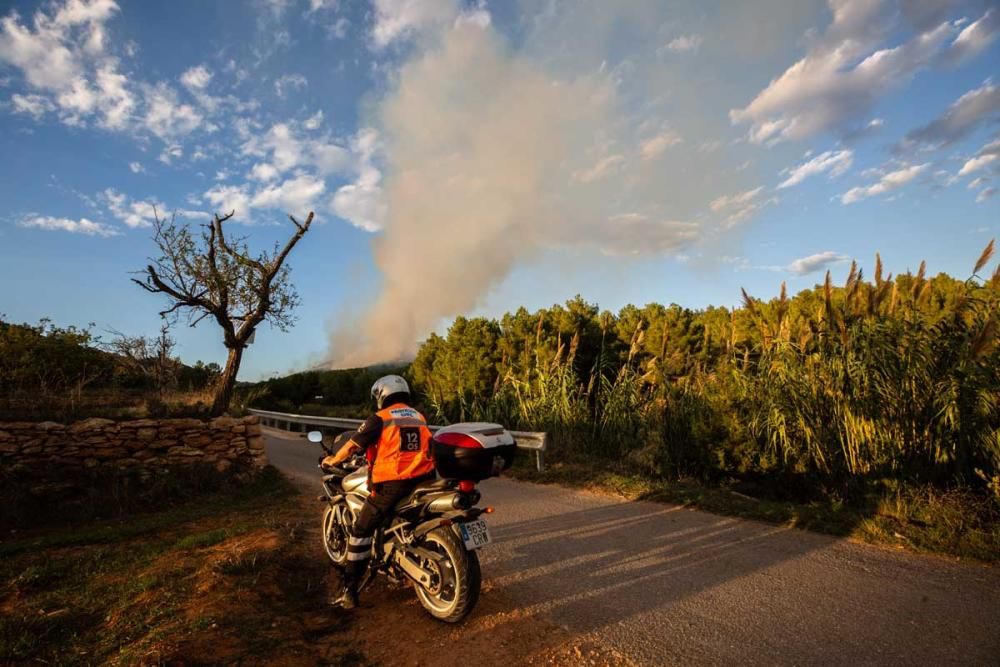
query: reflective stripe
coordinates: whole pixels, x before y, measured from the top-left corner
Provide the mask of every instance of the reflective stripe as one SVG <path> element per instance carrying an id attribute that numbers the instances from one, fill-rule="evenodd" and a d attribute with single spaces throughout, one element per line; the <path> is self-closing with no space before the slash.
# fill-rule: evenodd
<path id="1" fill-rule="evenodd" d="M 347 561 L 360 561 L 369 559 L 369 552 L 358 553 L 350 552 L 347 555 Z"/>
<path id="2" fill-rule="evenodd" d="M 348 542 L 351 545 L 361 546 L 362 545 L 370 545 L 372 542 L 372 537 L 355 537 L 351 536 L 353 537 L 349 537 Z"/>

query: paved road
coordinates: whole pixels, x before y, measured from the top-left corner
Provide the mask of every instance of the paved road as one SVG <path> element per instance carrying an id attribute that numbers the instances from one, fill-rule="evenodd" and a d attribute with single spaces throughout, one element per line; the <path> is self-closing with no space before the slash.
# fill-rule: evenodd
<path id="1" fill-rule="evenodd" d="M 632 502 L 584 492 L 498 479 L 482 483 L 484 502 L 497 508 L 490 520 L 496 544 L 480 552 L 485 579 L 528 613 L 539 614 L 577 635 L 610 646 L 640 665 L 696 664 L 897 665 L 1000 665 L 1000 572 L 998 568 L 900 552 L 780 527 L 656 503 Z M 317 485 L 316 450 L 303 439 L 268 433 L 267 443 L 270 461 L 306 486 Z"/>

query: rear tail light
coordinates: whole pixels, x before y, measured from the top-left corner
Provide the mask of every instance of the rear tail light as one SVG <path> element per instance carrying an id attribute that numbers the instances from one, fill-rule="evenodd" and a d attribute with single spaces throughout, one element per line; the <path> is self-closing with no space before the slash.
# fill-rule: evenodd
<path id="1" fill-rule="evenodd" d="M 460 492 L 468 494 L 474 491 L 476 487 L 475 483 L 472 481 L 465 480 L 459 482 L 458 488 Z"/>
<path id="2" fill-rule="evenodd" d="M 467 434 L 455 432 L 446 432 L 435 435 L 434 439 L 439 443 L 460 448 L 474 448 L 478 449 L 482 447 L 481 443 Z"/>

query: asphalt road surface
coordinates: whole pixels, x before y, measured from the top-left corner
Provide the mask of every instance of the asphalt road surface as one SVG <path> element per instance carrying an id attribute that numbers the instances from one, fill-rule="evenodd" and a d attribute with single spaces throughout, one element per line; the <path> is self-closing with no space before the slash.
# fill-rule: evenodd
<path id="1" fill-rule="evenodd" d="M 522 610 L 545 618 L 575 635 L 605 645 L 640 665 L 698 664 L 893 665 L 1000 665 L 1000 568 L 904 552 L 832 538 L 795 529 L 730 518 L 664 504 L 635 502 L 575 490 L 496 479 L 482 483 L 483 503 L 497 508 L 489 520 L 495 543 L 480 551 L 484 579 Z M 269 460 L 306 488 L 319 488 L 317 465 L 318 448 L 297 436 L 266 431 Z"/>

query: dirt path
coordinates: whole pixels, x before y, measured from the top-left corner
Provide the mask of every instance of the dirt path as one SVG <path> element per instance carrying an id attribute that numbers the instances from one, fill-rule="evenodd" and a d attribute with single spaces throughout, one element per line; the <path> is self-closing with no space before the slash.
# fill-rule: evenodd
<path id="1" fill-rule="evenodd" d="M 922 664 L 996 664 L 1000 649 L 1000 571 L 993 567 L 900 552 L 761 523 L 734 519 L 662 504 L 626 501 L 590 493 L 493 479 L 481 485 L 485 502 L 498 508 L 490 519 L 496 543 L 481 552 L 485 588 L 477 611 L 459 628 L 446 628 L 424 616 L 409 589 L 380 588 L 366 596 L 353 631 L 365 645 L 370 658 L 384 664 L 587 664 L 578 652 L 594 664 Z M 270 433 L 267 448 L 273 462 L 307 487 L 315 483 L 316 453 L 302 439 Z M 414 642 L 389 641 L 384 629 L 404 626 Z"/>

